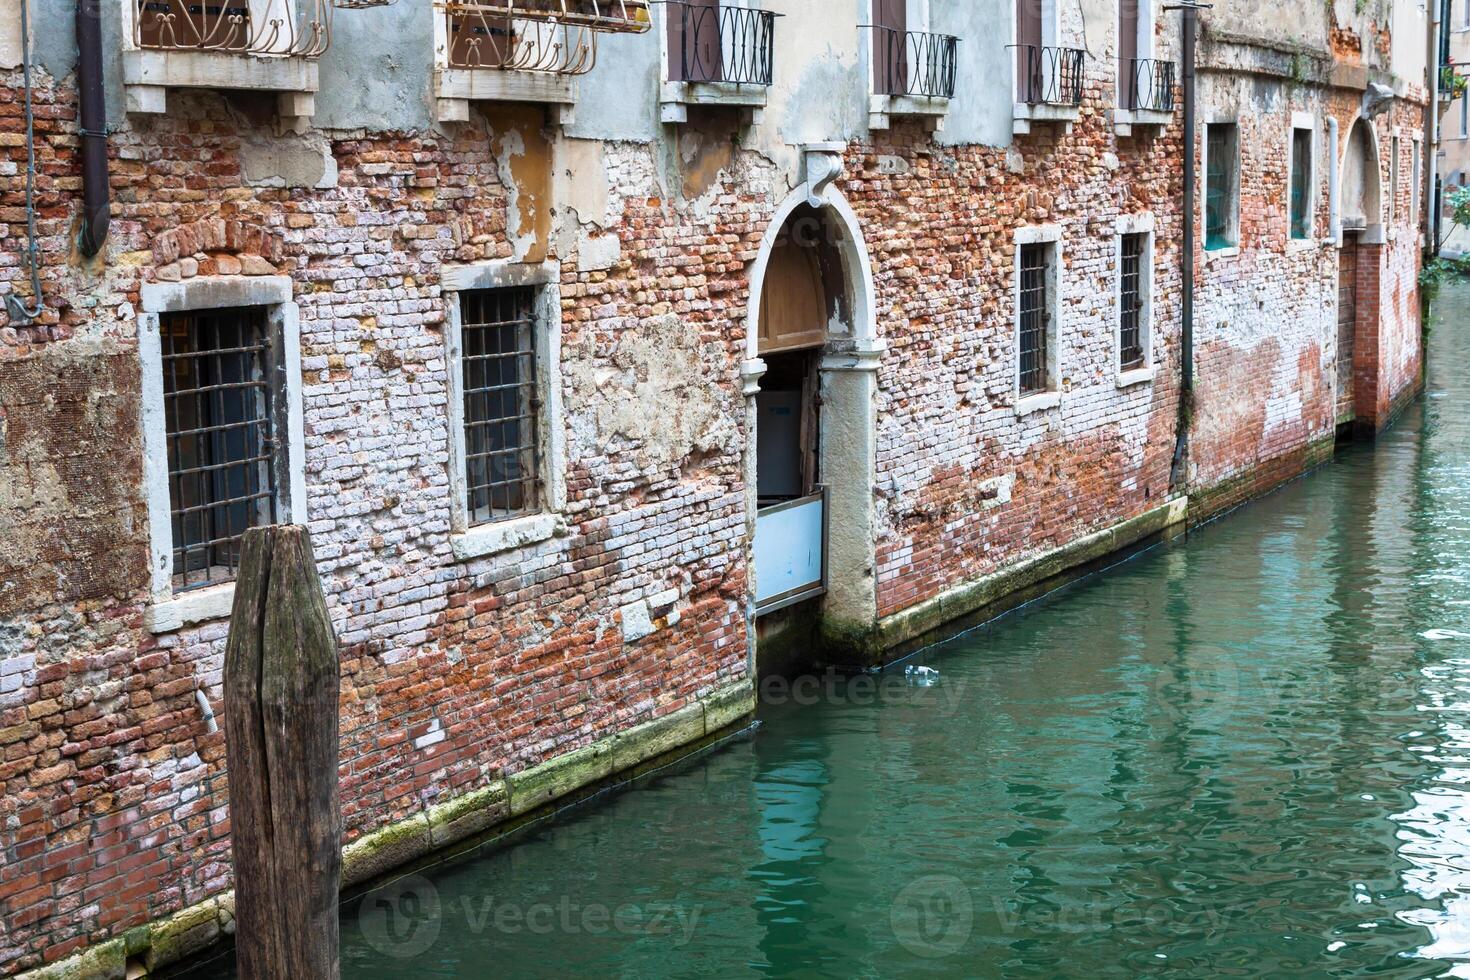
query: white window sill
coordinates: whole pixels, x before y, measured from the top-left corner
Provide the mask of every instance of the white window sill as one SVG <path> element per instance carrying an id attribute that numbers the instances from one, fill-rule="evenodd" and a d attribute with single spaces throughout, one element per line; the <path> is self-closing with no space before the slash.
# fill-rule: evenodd
<path id="1" fill-rule="evenodd" d="M 1024 135 L 1030 133 L 1033 124 L 1060 126 L 1064 132 L 1070 133 L 1075 123 L 1080 120 L 1081 112 L 1078 106 L 1043 103 L 1035 103 L 1015 102 L 1013 106 L 1013 135 Z"/>
<path id="2" fill-rule="evenodd" d="M 228 618 L 231 612 L 235 590 L 235 583 L 230 582 L 179 594 L 171 598 L 154 602 L 145 612 L 145 625 L 151 633 L 160 634 L 174 632 L 185 627 Z"/>
<path id="3" fill-rule="evenodd" d="M 168 112 L 166 94 L 168 89 L 204 88 L 222 90 L 239 89 L 280 93 L 278 112 L 285 117 L 310 117 L 314 111 L 314 97 L 319 87 L 317 61 L 300 56 L 251 55 L 241 52 L 183 49 L 132 49 L 123 50 L 123 72 L 128 112 L 163 115 Z"/>
<path id="4" fill-rule="evenodd" d="M 1116 388 L 1121 389 L 1152 383 L 1155 377 L 1156 369 L 1153 365 L 1139 368 L 1131 369 L 1119 373 L 1116 380 Z"/>
<path id="5" fill-rule="evenodd" d="M 1227 247 L 1212 249 L 1205 249 L 1204 255 L 1207 262 L 1224 259 L 1234 258 L 1240 255 L 1240 247 L 1237 245 Z"/>
<path id="6" fill-rule="evenodd" d="M 1320 242 L 1314 238 L 1301 238 L 1289 237 L 1287 241 L 1287 253 L 1302 252 L 1316 249 L 1320 247 Z"/>
<path id="7" fill-rule="evenodd" d="M 544 513 L 480 526 L 451 536 L 451 543 L 455 559 L 462 562 L 502 553 L 542 542 L 565 533 L 565 525 L 560 514 Z"/>
<path id="8" fill-rule="evenodd" d="M 1023 416 L 1056 408 L 1060 405 L 1060 392 L 1048 391 L 1022 397 L 1017 400 L 1014 410 L 1017 416 Z"/>
<path id="9" fill-rule="evenodd" d="M 869 113 L 869 129 L 880 131 L 890 129 L 892 117 L 910 117 L 922 119 L 927 130 L 932 132 L 941 129 L 943 120 L 949 109 L 949 99 L 919 96 L 874 94 L 870 96 Z"/>
<path id="10" fill-rule="evenodd" d="M 763 85 L 722 82 L 686 82 L 664 81 L 660 88 L 660 119 L 666 123 L 686 123 L 688 106 L 725 107 L 740 110 L 751 124 L 760 122 L 768 99 L 768 87 Z"/>
<path id="11" fill-rule="evenodd" d="M 476 101 L 509 102 L 543 104 L 551 110 L 555 124 L 566 125 L 573 121 L 573 109 L 578 97 L 578 86 L 575 78 L 546 73 L 489 68 L 441 68 L 434 70 L 434 84 L 436 100 L 436 116 L 439 122 L 460 122 L 469 120 L 469 104 Z"/>

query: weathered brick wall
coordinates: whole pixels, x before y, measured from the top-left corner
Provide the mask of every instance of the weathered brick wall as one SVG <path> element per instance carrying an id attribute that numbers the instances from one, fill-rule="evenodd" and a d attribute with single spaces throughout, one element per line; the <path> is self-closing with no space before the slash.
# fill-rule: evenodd
<path id="1" fill-rule="evenodd" d="M 509 255 L 504 185 L 483 135 L 383 134 L 332 139 L 333 189 L 253 187 L 242 174 L 241 142 L 271 134 L 227 117 L 219 95 L 174 96 L 169 117 L 135 123 L 112 139 L 114 220 L 106 270 L 65 262 L 67 231 L 76 207 L 70 92 L 44 82 L 38 93 L 42 229 L 49 310 L 38 325 L 0 328 L 0 407 L 5 412 L 0 595 L 0 972 L 14 972 L 189 905 L 230 885 L 223 736 L 207 733 L 195 691 L 219 706 L 223 622 L 156 637 L 144 629 L 147 565 L 134 315 L 140 282 L 193 274 L 280 271 L 294 279 L 301 316 L 309 522 L 343 652 L 342 797 L 349 838 L 422 809 L 436 801 L 677 708 L 747 670 L 743 427 L 737 368 L 743 355 L 743 272 L 772 205 L 767 194 L 740 196 L 725 172 L 706 193 L 721 204 L 717 216 L 698 218 L 651 186 L 647 148 L 607 146 L 606 170 L 618 193 L 621 257 L 608 266 L 563 253 L 563 371 L 569 453 L 567 536 L 504 556 L 456 564 L 449 548 L 441 264 Z M 648 638 L 625 644 L 619 623 L 624 604 L 676 588 L 680 615 Z M 14 256 L 20 246 L 18 147 L 6 140 L 4 250 Z M 9 116 L 16 91 L 5 88 L 0 104 Z"/>
<path id="2" fill-rule="evenodd" d="M 1098 528 L 1132 517 L 1166 500 L 1177 412 L 1179 129 L 1118 139 L 1104 111 L 1090 108 L 1070 136 L 1038 130 L 1007 150 L 975 147 L 935 152 L 922 138 L 874 143 L 855 166 L 850 191 L 867 231 L 879 292 L 879 329 L 890 345 L 880 376 L 878 476 L 881 527 L 878 545 L 879 615 L 895 613 L 1020 558 L 1059 547 Z M 1064 231 L 1058 330 L 1061 406 L 1021 417 L 1015 412 L 1014 237 L 1017 227 L 1057 223 Z M 1154 382 L 1124 389 L 1117 386 L 1115 233 L 1119 215 L 1145 213 L 1155 218 Z M 1097 80 L 1089 98 L 1103 105 L 1110 78 Z M 878 167 L 879 157 L 903 160 L 904 167 Z"/>
<path id="3" fill-rule="evenodd" d="M 579 230 L 532 243 L 562 260 L 569 535 L 508 555 L 459 564 L 450 555 L 442 264 L 522 254 L 526 213 L 510 210 L 502 162 L 479 126 L 437 134 L 319 134 L 337 176 L 323 185 L 265 186 L 249 174 L 247 145 L 275 138 L 215 95 L 172 95 L 169 117 L 133 121 L 111 141 L 115 224 L 105 270 L 68 256 L 77 187 L 70 92 L 43 79 L 39 97 L 46 294 L 56 305 L 35 327 L 0 326 L 0 409 L 3 413 L 0 570 L 0 974 L 51 959 L 229 887 L 223 737 L 207 733 L 195 692 L 218 705 L 223 623 L 156 637 L 144 628 L 148 523 L 142 501 L 134 315 L 140 282 L 190 274 L 274 269 L 293 277 L 301 310 L 309 520 L 343 651 L 343 804 L 350 837 L 683 704 L 748 669 L 743 407 L 739 392 L 749 264 L 790 178 L 760 156 L 708 136 L 695 162 L 662 148 L 611 143 L 598 150 L 616 259 L 594 258 Z M 1009 148 L 943 147 L 908 125 L 851 147 L 842 188 L 859 214 L 874 267 L 879 336 L 889 344 L 878 379 L 879 614 L 897 613 L 954 585 L 1135 515 L 1165 500 L 1178 411 L 1180 131 L 1116 138 L 1101 107 L 1111 103 L 1112 70 L 1099 60 L 1082 119 L 1072 135 L 1031 134 Z M 1293 475 L 1308 444 L 1330 433 L 1335 252 L 1285 249 L 1285 150 L 1290 104 L 1243 114 L 1242 255 L 1201 266 L 1197 335 L 1200 388 L 1191 455 L 1194 485 L 1208 489 L 1253 472 L 1263 482 Z M 1061 407 L 1021 417 L 1014 414 L 1013 235 L 1018 225 L 1062 225 Z M 1116 384 L 1114 231 L 1119 214 L 1155 216 L 1154 381 L 1122 390 Z M 1406 233 L 1388 247 L 1383 390 L 1404 391 L 1418 364 L 1414 253 Z M 22 222 L 15 76 L 0 77 L 0 274 L 18 282 Z M 638 643 L 624 643 L 619 613 L 629 602 L 675 588 L 679 619 Z"/>

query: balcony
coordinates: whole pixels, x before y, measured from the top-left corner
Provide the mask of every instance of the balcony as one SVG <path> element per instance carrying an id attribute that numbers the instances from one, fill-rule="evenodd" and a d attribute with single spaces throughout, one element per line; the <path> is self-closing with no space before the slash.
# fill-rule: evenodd
<path id="1" fill-rule="evenodd" d="M 1068 133 L 1079 118 L 1085 72 L 1085 52 L 1075 48 L 1011 45 L 1016 52 L 1016 98 L 1013 114 L 1013 132 L 1017 134 L 1029 133 L 1033 124 L 1060 124 Z"/>
<path id="2" fill-rule="evenodd" d="M 959 38 L 949 35 L 904 31 L 882 26 L 869 26 L 870 59 L 874 69 L 874 91 L 870 99 L 869 124 L 871 130 L 887 130 L 894 116 L 920 117 L 930 131 L 939 129 L 955 92 Z"/>
<path id="3" fill-rule="evenodd" d="M 645 33 L 652 24 L 647 0 L 451 0 L 436 4 L 436 58 L 435 87 L 437 119 L 442 122 L 468 120 L 471 101 L 542 103 L 551 108 L 553 123 L 570 123 L 577 96 L 576 78 L 592 70 L 596 63 L 598 36 L 605 33 Z"/>
<path id="4" fill-rule="evenodd" d="M 663 5 L 666 18 L 669 79 L 661 85 L 660 108 L 662 122 L 686 123 L 688 106 L 737 107 L 749 123 L 756 122 L 767 101 L 767 90 L 774 80 L 774 30 L 777 14 L 757 9 L 726 6 L 707 0 L 667 0 Z"/>
<path id="5" fill-rule="evenodd" d="M 123 71 L 128 112 L 156 114 L 166 113 L 168 89 L 199 88 L 276 92 L 280 116 L 298 121 L 311 116 L 318 84 L 317 60 L 329 47 L 333 7 L 376 6 L 376 0 L 123 0 Z"/>
<path id="6" fill-rule="evenodd" d="M 1113 114 L 1115 132 L 1120 136 L 1130 136 L 1136 126 L 1163 128 L 1172 120 L 1175 108 L 1176 69 L 1174 62 L 1152 59 L 1131 59 L 1121 66 L 1119 98 L 1120 104 Z"/>

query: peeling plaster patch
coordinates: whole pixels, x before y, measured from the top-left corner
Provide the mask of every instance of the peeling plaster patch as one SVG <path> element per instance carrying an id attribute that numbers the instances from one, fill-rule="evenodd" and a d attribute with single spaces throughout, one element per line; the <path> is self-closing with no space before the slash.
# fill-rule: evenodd
<path id="1" fill-rule="evenodd" d="M 240 146 L 240 163 L 243 181 L 248 185 L 257 186 L 324 189 L 335 188 L 338 183 L 337 163 L 325 138 L 315 135 L 306 137 L 285 137 L 268 141 L 244 140 Z"/>
<path id="2" fill-rule="evenodd" d="M 506 230 L 512 246 L 512 258 L 517 261 L 540 262 L 548 256 L 551 228 L 552 147 L 545 135 L 543 110 L 538 106 L 509 106 L 499 106 L 485 115 L 500 179 L 506 190 Z"/>
<path id="3" fill-rule="evenodd" d="M 1019 175 L 1025 173 L 1025 162 L 1022 153 L 1014 147 L 1006 149 L 1006 168 L 1009 173 Z"/>
<path id="4" fill-rule="evenodd" d="M 679 162 L 682 175 L 683 196 L 687 200 L 694 200 L 702 196 L 717 183 L 721 172 L 727 170 L 734 161 L 735 147 L 731 140 L 713 137 L 692 129 L 686 129 L 680 136 L 678 147 Z"/>
<path id="5" fill-rule="evenodd" d="M 557 144 L 558 166 L 557 179 L 554 190 L 557 200 L 581 222 L 602 228 L 608 226 L 609 187 L 604 160 L 604 142 L 595 140 L 566 139 Z"/>
<path id="6" fill-rule="evenodd" d="M 622 634 L 625 643 L 631 643 L 650 635 L 656 631 L 646 602 L 638 601 L 622 607 L 621 614 Z"/>
<path id="7" fill-rule="evenodd" d="M 578 235 L 577 258 L 577 268 L 579 272 L 598 271 L 608 270 L 617 264 L 621 256 L 621 243 L 617 234 L 590 234 L 584 230 Z"/>
<path id="8" fill-rule="evenodd" d="M 877 160 L 879 173 L 886 175 L 907 175 L 912 171 L 908 160 L 904 157 L 895 155 L 880 155 Z"/>
<path id="9" fill-rule="evenodd" d="M 569 405 L 588 405 L 588 410 L 568 412 L 572 459 L 609 449 L 629 453 L 640 470 L 651 476 L 684 464 L 690 456 L 715 453 L 732 454 L 739 452 L 738 407 L 727 390 L 711 382 L 724 370 L 725 349 L 720 343 L 701 339 L 696 328 L 672 314 L 625 326 L 612 350 L 604 352 L 590 334 L 562 360 Z"/>
<path id="10" fill-rule="evenodd" d="M 1013 489 L 1016 477 L 1014 473 L 985 480 L 980 483 L 980 490 L 983 509 L 989 509 L 1011 503 Z"/>

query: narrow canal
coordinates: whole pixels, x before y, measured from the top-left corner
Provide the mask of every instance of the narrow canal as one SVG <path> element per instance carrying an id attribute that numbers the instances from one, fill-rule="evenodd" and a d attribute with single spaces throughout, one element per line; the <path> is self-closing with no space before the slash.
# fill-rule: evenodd
<path id="1" fill-rule="evenodd" d="M 1155 550 L 911 660 L 940 672 L 927 684 L 895 671 L 881 679 L 789 692 L 762 706 L 759 733 L 537 831 L 517 845 L 434 871 L 344 909 L 343 977 L 683 975 L 1259 976 L 1284 975 L 1470 976 L 1470 332 L 1455 314 L 1470 314 L 1470 287 L 1456 286 L 1439 303 L 1454 322 L 1433 332 L 1428 396 L 1373 448 L 1350 448 L 1332 465 L 1165 548 Z"/>

